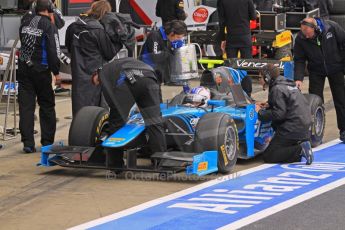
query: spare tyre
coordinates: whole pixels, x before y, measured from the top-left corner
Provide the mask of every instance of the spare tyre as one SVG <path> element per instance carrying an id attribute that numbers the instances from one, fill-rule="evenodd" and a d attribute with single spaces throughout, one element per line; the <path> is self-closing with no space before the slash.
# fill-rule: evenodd
<path id="1" fill-rule="evenodd" d="M 108 127 L 109 112 L 105 109 L 100 107 L 92 106 L 87 106 L 80 109 L 72 121 L 69 132 L 69 146 L 80 146 L 95 147 L 97 143 L 98 143 L 103 131 Z"/>
<path id="2" fill-rule="evenodd" d="M 216 150 L 218 151 L 218 172 L 225 174 L 231 172 L 236 163 L 239 152 L 239 141 L 237 129 L 236 125 L 234 121 L 230 115 L 222 113 L 207 113 L 200 119 L 196 127 L 195 136 L 195 148 L 197 152 L 200 152 Z"/>
<path id="3" fill-rule="evenodd" d="M 312 94 L 306 94 L 305 96 L 307 99 L 311 107 L 312 122 L 311 133 L 311 143 L 312 147 L 316 147 L 320 145 L 322 142 L 324 136 L 326 119 L 325 114 L 325 110 L 323 106 L 323 102 L 321 98 L 319 96 Z"/>

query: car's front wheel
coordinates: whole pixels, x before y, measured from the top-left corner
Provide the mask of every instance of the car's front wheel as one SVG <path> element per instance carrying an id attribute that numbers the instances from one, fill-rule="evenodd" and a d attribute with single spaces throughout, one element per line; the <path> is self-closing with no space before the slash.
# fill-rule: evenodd
<path id="1" fill-rule="evenodd" d="M 79 110 L 77 114 L 73 119 L 70 127 L 69 134 L 69 146 L 83 146 L 94 147 L 98 143 L 101 136 L 104 131 L 108 126 L 109 112 L 105 109 L 100 107 L 92 106 L 87 106 Z"/>
<path id="2" fill-rule="evenodd" d="M 200 119 L 197 125 L 195 134 L 195 138 L 196 150 L 200 152 L 216 150 L 218 151 L 218 172 L 225 174 L 231 172 L 234 167 L 236 163 L 239 150 L 239 143 L 238 134 L 235 122 L 230 115 L 221 113 L 207 113 Z"/>

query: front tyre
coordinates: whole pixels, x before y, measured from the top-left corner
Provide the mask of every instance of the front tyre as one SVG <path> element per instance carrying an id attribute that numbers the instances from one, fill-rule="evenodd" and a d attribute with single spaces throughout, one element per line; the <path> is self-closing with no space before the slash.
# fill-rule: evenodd
<path id="1" fill-rule="evenodd" d="M 235 123 L 231 116 L 227 114 L 219 113 L 206 113 L 200 120 L 197 125 L 196 129 L 195 138 L 196 150 L 200 152 L 216 150 L 218 151 L 218 172 L 226 174 L 231 172 L 236 163 L 239 152 L 239 142 L 237 128 Z"/>

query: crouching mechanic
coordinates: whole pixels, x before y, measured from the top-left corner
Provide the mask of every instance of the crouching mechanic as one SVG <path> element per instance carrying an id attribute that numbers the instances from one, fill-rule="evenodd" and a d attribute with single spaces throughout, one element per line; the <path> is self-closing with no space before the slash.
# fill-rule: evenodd
<path id="1" fill-rule="evenodd" d="M 163 126 L 163 121 L 160 109 L 160 102 L 159 87 L 154 70 L 148 65 L 140 61 L 133 58 L 124 58 L 122 59 L 116 59 L 104 66 L 92 77 L 92 81 L 95 86 L 101 84 L 103 93 L 107 103 L 110 107 L 109 122 L 109 133 L 113 133 L 120 129 L 127 121 L 129 112 L 132 106 L 136 103 L 144 120 L 146 127 L 146 131 L 149 137 L 149 146 L 152 153 L 166 151 L 166 141 Z M 108 149 L 111 151 L 109 165 L 118 168 L 123 167 L 123 150 Z"/>
<path id="2" fill-rule="evenodd" d="M 269 63 L 261 72 L 261 77 L 260 82 L 264 88 L 268 85 L 269 87 L 269 97 L 267 103 L 258 103 L 255 110 L 258 112 L 259 120 L 264 121 L 272 121 L 272 126 L 275 132 L 275 134 L 269 145 L 263 154 L 264 160 L 267 163 L 288 163 L 301 161 L 301 156 L 307 160 L 306 164 L 310 165 L 313 160 L 313 155 L 311 145 L 309 141 L 310 137 L 310 130 L 311 122 L 310 107 L 306 99 L 293 81 L 288 80 L 281 76 L 279 68 Z"/>

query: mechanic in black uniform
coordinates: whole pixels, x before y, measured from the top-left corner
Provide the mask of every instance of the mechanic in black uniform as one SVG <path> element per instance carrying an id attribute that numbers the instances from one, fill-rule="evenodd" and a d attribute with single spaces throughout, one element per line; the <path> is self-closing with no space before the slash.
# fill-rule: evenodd
<path id="1" fill-rule="evenodd" d="M 174 20 L 180 20 L 184 21 L 187 17 L 187 15 L 184 10 L 184 0 L 158 0 L 156 6 L 156 16 L 161 18 L 162 19 L 162 23 L 163 27 L 167 22 Z"/>
<path id="2" fill-rule="evenodd" d="M 65 26 L 65 20 L 64 22 L 63 16 L 60 10 L 56 7 L 55 2 L 55 0 L 49 0 L 52 2 L 50 3 L 52 7 L 52 12 L 49 13 L 51 18 L 51 20 L 55 26 L 59 29 L 63 28 L 64 24 Z M 31 14 L 36 14 L 36 10 L 35 9 L 36 5 L 36 1 L 33 1 L 31 5 L 31 9 L 26 13 Z"/>
<path id="3" fill-rule="evenodd" d="M 252 58 L 252 40 L 250 28 L 250 20 L 256 20 L 256 13 L 253 1 L 251 0 L 218 0 L 217 5 L 217 9 L 219 14 L 220 32 L 220 38 L 222 42 L 222 46 L 223 48 L 226 42 L 226 48 L 227 58 L 237 58 L 238 52 L 240 52 L 242 58 Z M 252 79 L 248 76 L 243 79 L 241 83 L 242 87 L 246 93 L 250 96 L 252 92 Z M 226 27 L 227 34 L 225 34 L 225 29 Z"/>
<path id="4" fill-rule="evenodd" d="M 40 108 L 39 112 L 41 131 L 41 142 L 42 146 L 53 144 L 56 128 L 55 98 L 51 83 L 52 83 L 51 71 L 59 80 L 59 73 L 60 63 L 59 58 L 60 52 L 59 41 L 56 27 L 51 22 L 49 15 L 52 11 L 52 6 L 50 0 L 37 0 L 36 11 L 36 15 L 26 14 L 23 19 L 19 30 L 21 45 L 18 66 L 18 76 L 19 90 L 18 95 L 20 118 L 19 124 L 25 153 L 31 153 L 36 151 L 34 137 L 34 115 L 36 103 L 36 96 Z"/>
<path id="5" fill-rule="evenodd" d="M 71 55 L 72 83 L 72 106 L 73 116 L 75 116 L 80 109 L 85 106 L 102 106 L 102 98 L 101 87 L 96 87 L 91 84 L 90 79 L 97 69 L 112 59 L 117 54 L 111 41 L 100 22 L 100 20 L 104 14 L 111 11 L 111 5 L 105 0 L 100 0 L 92 4 L 91 8 L 87 13 L 87 15 L 82 15 L 77 21 L 73 23 L 67 28 L 65 42 L 67 48 Z"/>
<path id="6" fill-rule="evenodd" d="M 169 54 L 172 54 L 170 50 L 179 48 L 184 45 L 184 38 L 187 33 L 187 26 L 183 21 L 179 20 L 173 20 L 167 23 L 166 23 L 164 27 L 160 27 L 158 31 L 152 31 L 148 36 L 142 48 L 142 51 L 140 57 L 142 61 L 154 68 L 157 74 L 158 79 L 159 83 L 164 83 L 168 84 L 170 81 Z"/>
<path id="7" fill-rule="evenodd" d="M 269 87 L 269 93 L 268 102 L 266 103 L 257 104 L 256 109 L 260 121 L 272 121 L 272 126 L 275 132 L 274 136 L 269 145 L 263 154 L 264 160 L 267 163 L 288 163 L 301 161 L 302 156 L 307 159 L 307 164 L 311 164 L 313 160 L 313 155 L 311 145 L 309 141 L 310 137 L 310 129 L 311 123 L 310 106 L 306 98 L 296 86 L 295 82 L 288 80 L 281 76 L 279 68 L 269 63 L 261 72 L 260 76 L 261 76 L 260 82 L 264 88 L 268 85 Z"/>
<path id="8" fill-rule="evenodd" d="M 295 41 L 294 50 L 294 62 L 295 64 L 294 75 L 297 86 L 301 89 L 304 76 L 306 63 L 308 63 L 309 79 L 309 93 L 318 95 L 323 99 L 323 93 L 326 76 L 328 79 L 334 102 L 337 118 L 338 127 L 340 132 L 340 140 L 345 142 L 345 105 L 344 72 L 344 59 L 345 37 L 345 30 L 339 26 L 336 22 L 323 20 L 318 18 L 306 18 L 301 23 L 301 31 L 299 32 Z"/>
<path id="9" fill-rule="evenodd" d="M 93 75 L 92 81 L 96 86 L 101 83 L 103 92 L 110 109 L 109 121 L 110 127 L 108 131 L 111 135 L 119 129 L 126 123 L 130 109 L 136 103 L 143 118 L 145 123 L 147 133 L 149 137 L 149 146 L 152 153 L 166 151 L 166 142 L 163 125 L 163 121 L 160 109 L 160 104 L 159 85 L 153 68 L 141 61 L 128 57 L 129 58 L 116 59 L 101 68 L 98 74 Z M 111 148 L 110 161 L 111 166 L 119 167 L 123 167 L 123 152 Z"/>
<path id="10" fill-rule="evenodd" d="M 51 21 L 57 28 L 59 30 L 63 28 L 65 24 L 65 21 L 61 12 L 56 6 L 55 4 L 55 0 L 51 0 L 52 9 L 52 13 L 49 13 L 51 20 Z M 68 65 L 70 64 L 70 59 L 62 52 L 60 52 L 60 61 L 65 64 Z M 53 78 L 53 83 L 57 86 L 56 90 L 57 89 L 61 91 L 61 92 L 66 90 L 62 88 L 61 83 L 61 79 L 55 79 L 54 75 Z M 36 1 L 35 1 L 31 3 L 31 9 L 26 13 L 29 14 L 35 15 L 36 13 L 35 6 L 36 8 Z M 54 90 L 54 92 L 58 92 L 56 91 Z M 26 16 L 22 17 L 25 18 L 25 17 Z"/>

